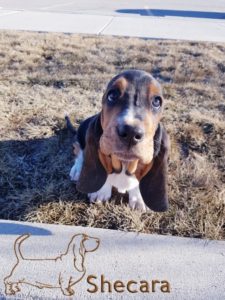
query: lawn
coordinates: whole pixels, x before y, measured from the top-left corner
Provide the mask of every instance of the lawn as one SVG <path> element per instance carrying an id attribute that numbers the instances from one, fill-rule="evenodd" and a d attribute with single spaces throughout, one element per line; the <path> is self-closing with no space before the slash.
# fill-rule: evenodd
<path id="1" fill-rule="evenodd" d="M 70 224 L 114 229 L 126 231 L 131 231 L 225 240 L 225 44 L 154 40 L 60 34 L 0 31 L 0 214 L 0 218 L 60 224 Z M 70 182 L 68 174 L 73 162 L 72 143 L 74 138 L 65 130 L 64 115 L 66 111 L 77 126 L 85 118 L 101 110 L 101 98 L 107 83 L 116 73 L 129 68 L 138 68 L 152 73 L 163 86 L 166 106 L 163 121 L 170 135 L 171 143 L 169 166 L 169 196 L 170 208 L 168 212 L 162 213 L 132 211 L 127 205 L 127 197 L 115 192 L 111 201 L 106 204 L 89 204 L 85 195 L 78 193 L 74 184 Z"/>

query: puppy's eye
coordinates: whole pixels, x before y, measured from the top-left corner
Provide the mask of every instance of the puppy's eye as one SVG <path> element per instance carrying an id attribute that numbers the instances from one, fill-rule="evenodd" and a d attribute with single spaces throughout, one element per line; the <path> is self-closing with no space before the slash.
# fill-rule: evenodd
<path id="1" fill-rule="evenodd" d="M 108 102 L 111 104 L 115 103 L 117 99 L 118 99 L 120 95 L 120 91 L 118 90 L 112 90 L 110 91 L 109 92 L 107 98 Z"/>
<path id="2" fill-rule="evenodd" d="M 159 109 L 161 107 L 162 103 L 162 98 L 159 96 L 155 96 L 152 101 L 152 105 L 154 109 Z"/>

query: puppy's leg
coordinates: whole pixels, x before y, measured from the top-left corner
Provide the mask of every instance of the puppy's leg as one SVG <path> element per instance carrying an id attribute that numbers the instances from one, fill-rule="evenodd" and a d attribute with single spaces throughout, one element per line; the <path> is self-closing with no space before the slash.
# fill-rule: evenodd
<path id="1" fill-rule="evenodd" d="M 139 186 L 135 187 L 135 188 L 128 191 L 129 197 L 129 206 L 133 209 L 137 209 L 143 211 L 144 213 L 147 209 L 140 192 Z"/>
<path id="2" fill-rule="evenodd" d="M 84 151 L 80 150 L 75 160 L 74 166 L 71 168 L 70 175 L 70 179 L 73 181 L 78 181 L 78 179 L 79 179 L 83 164 L 83 160 L 84 160 L 83 156 L 83 152 Z"/>
<path id="3" fill-rule="evenodd" d="M 105 183 L 102 187 L 102 188 L 97 191 L 98 192 L 90 193 L 88 195 L 89 199 L 91 203 L 98 202 L 102 202 L 107 201 L 111 198 L 112 190 L 112 186 L 107 177 L 107 179 Z"/>

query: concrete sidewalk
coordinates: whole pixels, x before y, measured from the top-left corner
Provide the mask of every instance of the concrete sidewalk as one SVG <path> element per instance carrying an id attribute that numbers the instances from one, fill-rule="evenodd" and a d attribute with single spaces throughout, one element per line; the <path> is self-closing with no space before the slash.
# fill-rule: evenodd
<path id="1" fill-rule="evenodd" d="M 205 2 L 201 1 L 183 1 L 171 0 L 164 2 L 156 0 L 150 2 L 145 0 L 135 1 L 122 0 L 117 2 L 104 0 L 98 1 L 66 1 L 60 0 L 34 1 L 19 1 L 13 0 L 9 1 L 3 0 L 0 3 L 0 29 L 26 30 L 91 34 L 129 36 L 148 38 L 178 39 L 185 40 L 214 41 L 225 42 L 225 2 L 220 0 L 215 1 L 209 0 Z"/>
<path id="2" fill-rule="evenodd" d="M 164 236 L 129 233 L 92 228 L 88 228 L 69 226 L 37 224 L 33 223 L 23 223 L 1 220 L 0 227 L 0 299 L 4 299 L 6 291 L 9 295 L 13 290 L 15 294 L 10 299 L 22 298 L 31 299 L 64 299 L 154 299 L 223 300 L 225 293 L 225 241 L 212 241 Z M 69 277 L 71 282 L 78 280 L 72 287 L 76 294 L 69 296 L 64 295 L 69 291 L 59 288 L 59 282 L 67 282 Z M 76 267 L 81 253 L 85 249 L 90 252 L 84 253 L 83 267 L 86 269 L 86 273 Z M 17 238 L 25 232 L 32 235 L 22 242 Z M 84 233 L 89 236 L 85 238 L 81 235 L 71 238 L 75 235 Z M 14 244 L 17 239 L 17 247 L 20 243 L 20 252 Z M 19 281 L 30 283 L 17 285 Z M 51 259 L 59 257 L 56 261 Z M 18 286 L 22 291 L 17 291 Z M 19 257 L 17 261 L 16 252 Z"/>

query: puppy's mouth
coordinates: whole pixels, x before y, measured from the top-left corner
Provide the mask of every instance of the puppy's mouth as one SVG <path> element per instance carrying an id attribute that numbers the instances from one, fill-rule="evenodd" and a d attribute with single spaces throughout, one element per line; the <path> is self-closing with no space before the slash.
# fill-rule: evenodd
<path id="1" fill-rule="evenodd" d="M 131 161 L 138 159 L 138 157 L 132 153 L 129 153 L 120 151 L 116 151 L 115 153 L 114 151 L 114 155 L 116 155 L 119 160 L 126 161 L 130 162 Z"/>

